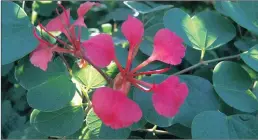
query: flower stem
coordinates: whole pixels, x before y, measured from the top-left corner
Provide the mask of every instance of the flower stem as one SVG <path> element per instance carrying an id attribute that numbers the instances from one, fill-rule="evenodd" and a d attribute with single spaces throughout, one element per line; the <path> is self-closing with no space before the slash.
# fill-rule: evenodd
<path id="1" fill-rule="evenodd" d="M 179 75 L 194 69 L 202 65 L 209 65 L 207 64 L 211 63 L 224 60 L 237 58 L 240 57 L 240 54 L 236 54 L 238 55 L 234 55 L 220 58 L 210 60 L 202 61 L 192 66 L 182 70 L 178 72 L 173 74 L 174 75 Z"/>
<path id="2" fill-rule="evenodd" d="M 145 86 L 151 89 L 153 86 L 154 85 L 140 80 L 137 80 L 137 79 L 130 77 L 128 77 L 128 79 L 132 84 L 135 83 Z"/>
<path id="3" fill-rule="evenodd" d="M 151 57 L 148 58 L 148 59 L 144 61 L 131 71 L 130 73 L 133 74 L 147 65 L 153 61 Z"/>
<path id="4" fill-rule="evenodd" d="M 160 74 L 166 72 L 171 68 L 169 67 L 167 68 L 156 70 L 143 72 L 139 72 L 132 75 L 134 76 L 146 75 L 151 74 Z"/>

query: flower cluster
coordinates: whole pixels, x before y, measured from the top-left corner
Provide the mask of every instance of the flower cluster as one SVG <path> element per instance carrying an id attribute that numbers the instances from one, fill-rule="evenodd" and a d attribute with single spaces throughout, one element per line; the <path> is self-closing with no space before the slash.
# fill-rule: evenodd
<path id="1" fill-rule="evenodd" d="M 144 34 L 144 27 L 142 22 L 136 18 L 131 16 L 122 24 L 122 32 L 128 41 L 129 43 L 129 49 L 128 56 L 125 68 L 122 67 L 115 55 L 115 47 L 111 36 L 107 34 L 100 34 L 91 38 L 87 41 L 81 42 L 81 28 L 86 26 L 84 22 L 84 16 L 92 6 L 99 4 L 92 2 L 86 2 L 81 4 L 77 11 L 78 18 L 72 25 L 70 22 L 70 9 L 65 9 L 62 5 L 58 5 L 64 10 L 61 14 L 56 10 L 58 16 L 50 21 L 45 27 L 39 24 L 40 28 L 46 32 L 52 37 L 56 39 L 64 47 L 60 47 L 56 44 L 52 44 L 42 39 L 36 34 L 36 30 L 34 30 L 34 36 L 39 40 L 39 44 L 35 50 L 31 53 L 30 62 L 43 70 L 47 70 L 48 63 L 52 60 L 53 52 L 64 53 L 69 53 L 79 58 L 83 58 L 87 57 L 93 64 L 102 68 L 107 66 L 113 61 L 115 62 L 120 72 L 113 81 L 112 87 L 102 87 L 97 89 L 94 93 L 92 99 L 92 107 L 97 116 L 108 126 L 114 129 L 117 129 L 127 127 L 140 120 L 142 116 L 142 112 L 139 106 L 132 100 L 127 97 L 127 95 L 132 85 L 146 92 L 153 92 L 152 99 L 155 110 L 161 115 L 167 117 L 172 117 L 176 115 L 188 94 L 188 89 L 186 83 L 180 83 L 179 78 L 175 76 L 171 76 L 159 84 L 148 83 L 137 79 L 137 76 L 149 74 L 156 74 L 163 73 L 170 69 L 170 67 L 158 70 L 142 72 L 138 71 L 154 61 L 160 61 L 172 65 L 176 65 L 180 64 L 185 54 L 185 48 L 183 45 L 183 40 L 168 29 L 160 29 L 156 34 L 154 38 L 154 43 L 152 55 L 150 57 L 135 68 L 131 69 L 132 62 L 137 53 Z M 69 41 L 69 44 L 63 41 L 51 34 L 52 31 L 58 31 L 63 33 Z M 76 35 L 75 28 L 78 28 L 78 35 Z M 107 106 L 110 109 L 106 109 Z"/>
<path id="2" fill-rule="evenodd" d="M 154 38 L 154 48 L 151 56 L 135 68 L 131 70 L 131 64 L 139 48 L 144 32 L 144 27 L 142 22 L 136 18 L 129 16 L 127 20 L 122 25 L 122 32 L 128 41 L 129 43 L 129 51 L 126 66 L 124 69 L 114 55 L 114 46 L 110 37 L 104 36 L 101 39 L 106 42 L 105 44 L 109 53 L 102 52 L 101 56 L 108 55 L 117 64 L 120 73 L 115 77 L 113 87 L 103 87 L 96 90 L 93 95 L 92 99 L 92 103 L 94 111 L 101 120 L 108 126 L 114 129 L 117 129 L 127 127 L 140 120 L 142 116 L 142 112 L 139 106 L 133 101 L 127 97 L 127 95 L 132 85 L 146 92 L 153 92 L 152 100 L 155 110 L 161 115 L 167 117 L 172 117 L 176 115 L 188 94 L 188 89 L 186 83 L 180 83 L 179 78 L 175 76 L 169 76 L 166 80 L 159 84 L 152 84 L 137 79 L 136 77 L 140 75 L 155 74 L 166 72 L 169 68 L 158 70 L 142 72 L 137 72 L 142 68 L 154 61 L 160 61 L 172 65 L 180 64 L 185 54 L 186 49 L 183 45 L 183 40 L 168 29 L 160 29 L 156 34 Z"/>
<path id="3" fill-rule="evenodd" d="M 72 25 L 70 22 L 70 9 L 65 9 L 62 5 L 58 5 L 63 9 L 63 13 L 60 14 L 56 8 L 58 16 L 51 20 L 49 22 L 45 27 L 39 23 L 40 28 L 45 31 L 49 35 L 57 40 L 61 44 L 65 47 L 64 48 L 60 47 L 56 44 L 52 44 L 40 38 L 36 33 L 36 29 L 34 29 L 34 36 L 39 40 L 39 44 L 35 50 L 31 53 L 30 58 L 31 63 L 35 66 L 45 71 L 47 70 L 48 64 L 52 59 L 54 52 L 63 53 L 68 53 L 73 55 L 79 58 L 83 58 L 83 56 L 87 56 L 92 63 L 96 64 L 100 67 L 105 67 L 111 62 L 111 58 L 107 57 L 109 58 L 98 59 L 97 55 L 100 55 L 101 51 L 106 51 L 106 45 L 102 44 L 103 45 L 99 44 L 97 48 L 93 47 L 85 47 L 86 52 L 81 45 L 90 45 L 98 42 L 104 37 L 112 39 L 106 34 L 100 34 L 95 36 L 88 40 L 81 43 L 81 28 L 86 26 L 84 22 L 84 16 L 94 5 L 98 5 L 98 3 L 90 2 L 86 2 L 81 4 L 77 11 L 78 18 Z M 62 32 L 66 36 L 69 41 L 69 44 L 65 42 L 54 36 L 51 32 L 57 32 L 55 31 Z M 75 28 L 78 28 L 78 35 L 76 35 Z M 99 51 L 100 53 L 95 53 Z"/>

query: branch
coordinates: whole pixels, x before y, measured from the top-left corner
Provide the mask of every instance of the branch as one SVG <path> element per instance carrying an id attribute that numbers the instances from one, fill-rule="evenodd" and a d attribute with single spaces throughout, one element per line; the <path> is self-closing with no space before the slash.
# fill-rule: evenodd
<path id="1" fill-rule="evenodd" d="M 235 58 L 240 57 L 240 54 L 236 54 L 238 55 L 234 55 L 220 58 L 210 60 L 204 61 L 202 61 L 192 66 L 182 70 L 178 72 L 173 74 L 174 75 L 179 75 L 194 69 L 202 65 L 208 65 L 210 63 L 224 60 L 231 59 Z"/>

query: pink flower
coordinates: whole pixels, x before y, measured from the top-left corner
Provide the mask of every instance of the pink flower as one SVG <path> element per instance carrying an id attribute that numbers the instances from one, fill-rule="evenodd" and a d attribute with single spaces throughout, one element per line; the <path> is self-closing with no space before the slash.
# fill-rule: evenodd
<path id="1" fill-rule="evenodd" d="M 70 24 L 70 9 L 65 9 L 62 5 L 58 5 L 63 9 L 63 13 L 60 14 L 57 9 L 58 16 L 53 19 L 44 27 L 39 23 L 40 28 L 46 32 L 52 37 L 54 38 L 61 44 L 67 48 L 62 48 L 48 42 L 38 37 L 34 31 L 34 36 L 39 40 L 39 44 L 37 48 L 32 52 L 30 60 L 31 60 L 31 63 L 45 71 L 47 70 L 47 65 L 52 60 L 53 52 L 64 53 L 69 53 L 79 58 L 84 59 L 83 55 L 86 57 L 99 67 L 105 67 L 113 60 L 114 54 L 109 50 L 113 50 L 112 39 L 110 43 L 110 37 L 105 34 L 101 34 L 94 37 L 82 43 L 80 38 L 81 36 L 81 27 L 86 27 L 84 20 L 84 16 L 93 6 L 99 4 L 92 2 L 86 2 L 81 4 L 77 11 L 78 17 L 74 24 Z M 56 37 L 50 33 L 52 31 L 60 31 L 65 34 L 69 41 L 73 45 L 70 45 Z M 78 27 L 78 35 L 76 35 L 75 31 L 75 27 Z M 81 43 L 85 47 L 81 48 Z M 103 53 L 104 51 L 109 53 Z"/>
<path id="2" fill-rule="evenodd" d="M 139 121 L 142 115 L 140 108 L 135 102 L 128 98 L 121 91 L 117 91 L 107 87 L 103 87 L 96 90 L 92 98 L 92 100 L 94 111 L 102 120 L 107 126 L 110 126 L 115 129 L 126 127 L 130 126 L 133 123 Z"/>
<path id="3" fill-rule="evenodd" d="M 39 44 L 35 50 L 31 53 L 30 58 L 31 63 L 35 66 L 40 68 L 41 69 L 45 71 L 47 70 L 48 63 L 52 60 L 53 54 L 54 52 L 65 53 L 69 53 L 70 51 L 59 47 L 44 40 L 39 37 L 36 32 L 36 29 L 34 29 L 33 33 L 36 38 L 38 39 L 39 43 Z"/>
<path id="4" fill-rule="evenodd" d="M 94 54 L 86 54 L 88 55 L 93 55 L 92 58 L 99 59 L 98 65 L 106 65 L 112 57 L 120 72 L 114 80 L 113 89 L 105 87 L 96 90 L 93 95 L 92 101 L 93 109 L 97 116 L 108 126 L 114 129 L 117 129 L 127 127 L 140 120 L 142 116 L 142 113 L 137 104 L 126 96 L 128 93 L 132 85 L 146 92 L 153 92 L 153 104 L 156 111 L 161 115 L 167 117 L 174 117 L 188 95 L 188 89 L 185 83 L 180 83 L 178 77 L 174 76 L 169 76 L 166 80 L 159 84 L 152 84 L 134 78 L 140 75 L 153 74 L 157 74 L 165 72 L 171 68 L 166 68 L 158 70 L 142 72 L 136 72 L 150 63 L 157 60 L 169 64 L 177 65 L 181 63 L 181 59 L 185 56 L 185 49 L 181 38 L 174 33 L 167 29 L 162 29 L 157 32 L 154 38 L 154 49 L 152 55 L 146 60 L 135 68 L 131 70 L 131 64 L 138 50 L 140 42 L 141 42 L 144 30 L 142 22 L 136 18 L 129 16 L 127 20 L 122 25 L 122 31 L 129 42 L 130 46 L 126 66 L 124 69 L 116 58 L 112 40 L 108 35 L 104 35 L 94 38 L 91 43 L 89 40 L 84 46 L 87 52 Z M 103 48 L 110 55 L 108 61 L 104 62 L 106 56 L 99 50 Z M 105 109 L 109 106 L 109 110 Z"/>
<path id="5" fill-rule="evenodd" d="M 154 107 L 158 113 L 164 116 L 171 117 L 175 116 L 177 114 L 180 107 L 184 102 L 184 101 L 188 94 L 188 89 L 186 84 L 185 83 L 181 83 L 179 82 L 179 78 L 175 76 L 170 76 L 164 81 L 160 84 L 154 85 L 152 89 L 153 93 L 153 94 L 152 98 Z"/>

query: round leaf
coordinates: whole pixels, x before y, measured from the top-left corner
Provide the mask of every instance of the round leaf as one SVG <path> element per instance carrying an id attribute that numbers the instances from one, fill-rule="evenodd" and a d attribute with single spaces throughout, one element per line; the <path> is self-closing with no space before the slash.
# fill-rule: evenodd
<path id="1" fill-rule="evenodd" d="M 218 110 L 219 108 L 219 102 L 216 96 L 216 94 L 211 83 L 207 80 L 203 78 L 197 76 L 187 75 L 182 75 L 178 77 L 180 77 L 180 81 L 186 83 L 188 87 L 189 91 L 188 95 L 185 102 L 184 103 L 180 108 L 180 109 L 179 113 L 175 116 L 174 123 L 179 123 L 185 126 L 190 128 L 192 123 L 193 118 L 198 114 L 204 111 L 213 110 Z"/>
<path id="2" fill-rule="evenodd" d="M 253 112 L 257 110 L 258 110 L 258 103 L 257 99 L 253 93 L 248 91 L 248 90 L 251 86 L 252 82 L 251 79 L 248 74 L 239 64 L 232 62 L 227 61 L 223 61 L 223 62 L 218 63 L 214 69 L 213 74 L 213 84 L 216 91 L 221 98 L 229 105 L 241 111 L 246 112 Z"/>
<path id="3" fill-rule="evenodd" d="M 256 45 L 250 49 L 248 51 L 241 54 L 241 57 L 245 63 L 253 69 L 258 72 L 258 44 Z"/>
<path id="4" fill-rule="evenodd" d="M 238 2 L 230 1 L 221 1 L 223 2 L 219 2 L 217 7 L 221 7 L 219 8 L 224 12 L 222 12 L 223 14 L 226 13 L 226 16 L 230 16 L 233 20 L 241 26 L 254 33 L 258 35 L 258 23 L 257 19 L 258 9 L 257 10 L 258 3 L 255 1 L 236 1 Z"/>
<path id="5" fill-rule="evenodd" d="M 97 88 L 102 86 L 106 84 L 106 80 L 103 77 L 93 66 L 89 65 L 87 65 L 87 66 L 81 69 L 77 69 L 79 70 L 75 72 L 74 75 L 77 78 L 86 86 L 88 87 L 86 88 Z"/>
<path id="6" fill-rule="evenodd" d="M 258 121 L 256 117 L 255 119 L 255 116 L 244 114 L 240 114 L 229 116 L 217 111 L 206 111 L 197 115 L 194 119 L 192 125 L 192 137 L 198 139 L 257 139 L 258 137 Z"/>
<path id="7" fill-rule="evenodd" d="M 27 97 L 28 104 L 32 107 L 39 110 L 44 111 L 54 111 L 62 108 L 68 103 L 71 101 L 75 94 L 76 88 L 74 84 L 67 76 L 63 75 L 56 77 L 45 82 L 28 90 Z"/>
<path id="8" fill-rule="evenodd" d="M 21 61 L 17 67 L 15 73 L 16 77 L 21 85 L 27 89 L 28 89 L 27 100 L 29 105 L 33 108 L 43 111 L 53 111 L 58 110 L 62 108 L 68 104 L 72 99 L 73 98 L 76 91 L 76 89 L 75 84 L 71 81 L 69 75 L 68 77 L 66 69 L 63 63 L 60 59 L 55 59 L 54 61 L 50 62 L 48 68 L 46 72 L 34 66 L 26 59 L 22 61 Z"/>
<path id="9" fill-rule="evenodd" d="M 32 31 L 33 27 L 31 23 L 30 22 L 29 18 L 26 14 L 24 10 L 18 5 L 12 2 L 3 2 L 1 8 L 6 13 L 2 15 L 2 19 L 4 19 L 2 22 L 2 34 L 4 34 L 2 42 L 2 65 L 4 65 L 15 61 L 23 57 L 31 52 L 35 49 L 37 45 L 37 41 L 33 35 Z"/>
<path id="10" fill-rule="evenodd" d="M 34 109 L 32 113 L 31 112 L 30 122 L 38 131 L 48 136 L 66 136 L 70 135 L 74 133 L 81 128 L 84 120 L 84 110 L 82 106 L 68 106 L 64 108 L 63 109 L 52 112 L 42 112 L 38 110 Z"/>
<path id="11" fill-rule="evenodd" d="M 173 8 L 166 13 L 163 18 L 164 26 L 174 32 L 178 35 L 183 38 L 184 41 L 187 45 L 199 50 L 210 50 L 221 46 L 225 44 L 234 38 L 236 33 L 235 28 L 231 22 L 230 22 L 226 19 L 218 14 L 218 13 L 210 11 L 204 11 L 199 13 L 192 17 L 191 17 L 186 13 L 180 9 L 178 8 Z"/>

